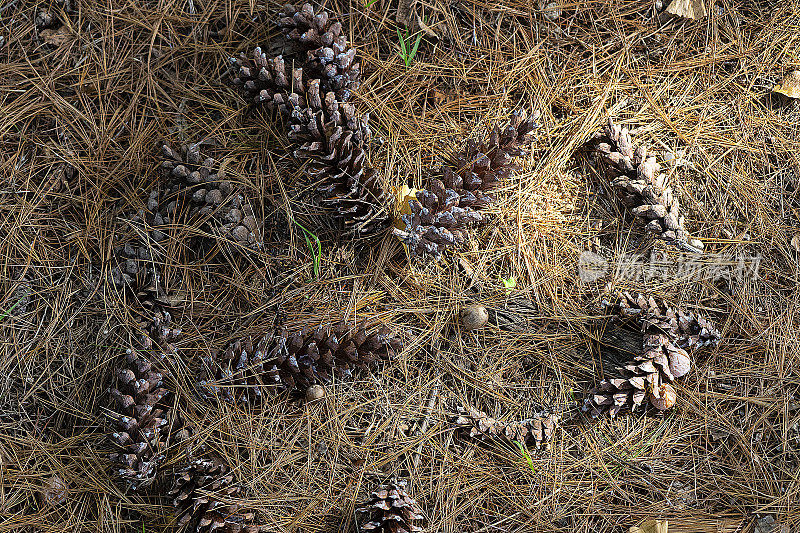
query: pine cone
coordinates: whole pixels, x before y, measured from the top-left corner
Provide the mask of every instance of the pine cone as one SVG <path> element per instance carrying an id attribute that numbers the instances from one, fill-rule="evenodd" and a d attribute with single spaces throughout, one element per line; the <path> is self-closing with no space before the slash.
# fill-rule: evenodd
<path id="1" fill-rule="evenodd" d="M 460 196 L 454 189 L 447 187 L 441 180 L 431 179 L 426 189 L 416 191 L 415 197 L 407 199 L 407 209 L 409 213 L 400 216 L 405 229 L 395 227 L 391 230 L 408 248 L 412 256 L 441 258 L 447 249 L 460 245 L 468 238 L 468 227 L 484 220 L 482 214 L 469 206 L 460 206 Z"/>
<path id="2" fill-rule="evenodd" d="M 441 178 L 430 178 L 424 189 L 416 191 L 415 198 L 403 199 L 408 204 L 402 208 L 401 227 L 393 227 L 393 233 L 406 245 L 413 256 L 430 256 L 438 260 L 447 249 L 460 245 L 466 240 L 470 226 L 482 221 L 483 217 L 478 210 L 495 200 L 486 192 L 496 187 L 500 180 L 507 178 L 518 166 L 513 158 L 525 153 L 526 146 L 532 141 L 532 132 L 536 126 L 534 116 L 527 119 L 521 113 L 513 113 L 507 126 L 503 128 L 496 127 L 484 142 L 478 143 L 470 141 L 441 172 Z"/>
<path id="3" fill-rule="evenodd" d="M 124 368 L 118 373 L 118 385 L 109 390 L 118 414 L 116 421 L 118 431 L 111 434 L 111 439 L 125 449 L 121 452 L 112 454 L 110 459 L 119 465 L 118 474 L 129 483 L 132 491 L 153 482 L 158 464 L 164 459 L 163 453 L 172 437 L 182 440 L 188 437 L 188 430 L 182 428 L 179 420 L 169 420 L 173 395 L 163 384 L 164 375 L 159 369 L 159 363 L 152 360 L 168 357 L 164 353 L 148 359 L 144 351 L 150 351 L 151 355 L 160 350 L 151 350 L 156 340 L 172 341 L 181 331 L 170 327 L 170 314 L 158 313 L 150 327 L 150 335 L 145 335 L 141 340 L 142 352 L 129 349 Z M 167 348 L 173 353 L 175 348 Z"/>
<path id="4" fill-rule="evenodd" d="M 299 331 L 292 334 L 282 331 L 255 339 L 251 337 L 235 341 L 224 350 L 213 354 L 204 360 L 204 378 L 199 385 L 209 399 L 218 396 L 228 401 L 252 402 L 262 400 L 267 392 L 302 391 L 313 385 L 330 383 L 335 375 L 339 379 L 350 378 L 354 368 L 369 368 L 377 362 L 393 358 L 400 348 L 400 341 L 383 327 L 372 333 L 368 333 L 364 326 L 351 330 L 342 322 L 330 328 L 319 328 Z"/>
<path id="5" fill-rule="evenodd" d="M 528 147 L 534 140 L 534 131 L 538 127 L 536 123 L 537 113 L 527 117 L 523 113 L 515 112 L 511 116 L 507 125 L 503 128 L 496 126 L 483 141 L 468 140 L 463 149 L 454 155 L 443 169 L 442 181 L 459 194 L 460 204 L 472 207 L 486 205 L 493 202 L 494 198 L 486 194 L 514 172 L 519 170 L 518 157 L 525 155 Z"/>
<path id="6" fill-rule="evenodd" d="M 169 493 L 178 512 L 179 519 L 178 526 L 186 531 L 201 533 L 211 532 L 232 533 L 252 533 L 263 531 L 260 527 L 248 524 L 254 519 L 253 513 L 240 511 L 238 504 L 225 502 L 239 496 L 240 487 L 234 483 L 234 479 L 228 467 L 218 459 L 199 459 L 192 462 L 176 475 L 172 488 Z"/>
<path id="7" fill-rule="evenodd" d="M 380 485 L 372 494 L 370 499 L 359 507 L 357 512 L 366 514 L 369 520 L 359 526 L 361 531 L 372 531 L 386 533 L 411 533 L 424 531 L 422 527 L 417 524 L 424 519 L 422 512 L 416 501 L 405 492 L 406 482 L 392 479 L 388 484 Z"/>
<path id="8" fill-rule="evenodd" d="M 469 430 L 468 434 L 470 438 L 476 438 L 485 439 L 497 437 L 504 438 L 510 441 L 518 441 L 522 443 L 533 443 L 538 450 L 543 444 L 549 447 L 554 431 L 558 424 L 559 416 L 546 410 L 535 413 L 532 418 L 513 422 L 501 422 L 490 417 L 485 413 L 473 408 L 466 408 L 459 406 L 457 410 L 459 414 L 454 422 L 457 427 Z"/>
<path id="9" fill-rule="evenodd" d="M 282 55 L 270 60 L 259 47 L 254 50 L 252 60 L 244 55 L 230 59 L 234 85 L 240 86 L 255 103 L 266 102 L 269 107 L 282 107 L 291 93 L 302 94 L 312 80 L 317 80 L 323 93 L 332 92 L 340 102 L 346 102 L 361 80 L 361 66 L 356 59 L 356 51 L 348 45 L 347 39 L 342 33 L 342 24 L 336 21 L 324 10 L 316 14 L 310 4 L 304 4 L 300 10 L 293 6 L 287 5 L 278 21 L 278 27 L 284 31 L 287 40 L 297 48 L 299 58 L 292 54 L 286 59 L 291 63 L 298 65 L 290 79 L 287 75 L 285 61 Z"/>
<path id="10" fill-rule="evenodd" d="M 645 399 L 649 399 L 650 403 L 661 410 L 670 407 L 674 401 L 665 401 L 665 395 L 674 396 L 675 392 L 669 383 L 687 374 L 691 368 L 691 359 L 686 350 L 718 343 L 721 336 L 708 319 L 671 308 L 664 303 L 658 304 L 654 298 L 646 298 L 640 294 L 635 298 L 625 291 L 614 303 L 604 302 L 606 307 L 625 318 L 636 317 L 643 334 L 642 354 L 615 371 L 619 377 L 602 380 L 597 388 L 591 390 L 582 410 L 591 412 L 594 417 L 606 411 L 613 416 L 626 407 L 633 409 L 642 405 Z"/>
<path id="11" fill-rule="evenodd" d="M 323 93 L 333 92 L 337 100 L 345 102 L 359 85 L 361 73 L 355 50 L 351 48 L 342 32 L 342 25 L 323 10 L 316 14 L 310 4 L 304 4 L 300 10 L 293 6 L 287 5 L 278 21 L 278 26 L 283 30 L 288 41 L 299 49 L 299 57 L 288 57 L 289 62 L 301 66 L 293 71 L 297 75 L 288 78 L 283 55 L 269 60 L 259 47 L 255 49 L 252 60 L 243 55 L 238 58 L 231 58 L 231 66 L 234 74 L 233 83 L 243 89 L 255 103 L 266 102 L 270 108 L 283 108 L 291 93 L 302 94 L 312 80 L 317 80 Z"/>
<path id="12" fill-rule="evenodd" d="M 685 349 L 691 349 L 718 344 L 721 339 L 721 333 L 708 318 L 678 309 L 674 309 L 663 302 L 659 305 L 653 297 L 645 298 L 641 293 L 634 297 L 628 292 L 621 292 L 613 303 L 605 300 L 604 304 L 609 311 L 619 314 L 623 318 L 637 317 L 642 321 L 641 327 L 643 333 L 654 332 L 665 332 L 678 347 Z"/>
<path id="13" fill-rule="evenodd" d="M 667 185 L 667 176 L 662 173 L 654 155 L 649 155 L 646 147 L 634 144 L 628 129 L 614 123 L 611 117 L 603 130 L 595 135 L 595 151 L 609 164 L 612 178 L 611 182 L 623 204 L 632 209 L 633 214 L 644 221 L 648 230 L 668 242 L 674 242 L 684 249 L 702 253 L 703 243 L 697 239 L 691 239 L 684 226 L 684 217 L 681 215 L 679 201 L 674 195 L 671 186 Z"/>
<path id="14" fill-rule="evenodd" d="M 210 233 L 216 234 L 227 240 L 246 246 L 257 248 L 263 245 L 262 233 L 263 223 L 256 215 L 252 206 L 241 192 L 236 190 L 230 182 L 225 180 L 213 170 L 215 162 L 211 157 L 203 158 L 200 153 L 200 142 L 183 146 L 179 153 L 166 144 L 161 145 L 165 159 L 161 164 L 162 171 L 170 180 L 165 198 L 166 205 L 161 207 L 166 212 L 166 216 L 173 216 L 187 207 L 190 219 L 197 216 L 209 219 L 207 228 Z"/>

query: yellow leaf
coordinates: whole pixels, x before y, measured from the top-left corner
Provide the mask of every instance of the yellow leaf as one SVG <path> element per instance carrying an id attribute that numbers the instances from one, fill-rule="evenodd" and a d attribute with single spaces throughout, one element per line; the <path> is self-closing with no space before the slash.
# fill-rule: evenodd
<path id="1" fill-rule="evenodd" d="M 394 227 L 403 230 L 407 229 L 401 218 L 402 215 L 409 215 L 412 213 L 410 208 L 409 201 L 416 198 L 417 189 L 410 188 L 405 183 L 400 187 L 392 187 L 396 198 L 398 215 L 394 222 Z"/>
<path id="2" fill-rule="evenodd" d="M 668 533 L 668 520 L 656 520 L 650 519 L 645 521 L 638 526 L 633 526 L 629 528 L 629 533 Z"/>
<path id="3" fill-rule="evenodd" d="M 796 70 L 789 73 L 785 76 L 780 84 L 773 87 L 773 91 L 784 95 L 790 98 L 799 99 L 800 97 L 800 71 Z"/>

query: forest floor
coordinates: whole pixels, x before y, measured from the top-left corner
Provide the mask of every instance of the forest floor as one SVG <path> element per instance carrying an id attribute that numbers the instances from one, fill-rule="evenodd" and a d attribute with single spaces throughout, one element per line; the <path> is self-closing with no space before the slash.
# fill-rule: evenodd
<path id="1" fill-rule="evenodd" d="M 494 125 L 513 108 L 539 111 L 541 127 L 523 170 L 504 183 L 488 220 L 456 254 L 434 263 L 410 262 L 393 235 L 366 245 L 341 239 L 303 197 L 306 185 L 291 159 L 283 124 L 251 109 L 230 82 L 228 57 L 268 44 L 278 33 L 272 22 L 281 5 L 257 0 L 76 1 L 68 13 L 59 2 L 3 0 L 0 11 L 0 532 L 167 532 L 175 518 L 165 488 L 190 447 L 176 446 L 161 469 L 166 475 L 141 495 L 129 492 L 111 475 L 108 389 L 142 313 L 131 296 L 107 283 L 113 242 L 125 230 L 124 216 L 141 208 L 158 176 L 157 140 L 178 144 L 210 138 L 227 175 L 263 201 L 264 217 L 293 217 L 322 241 L 319 265 L 297 226 L 280 228 L 281 245 L 242 257 L 213 251 L 202 261 L 184 261 L 180 246 L 164 269 L 165 282 L 183 303 L 173 318 L 184 332 L 175 379 L 183 417 L 196 425 L 192 441 L 227 458 L 244 488 L 243 495 L 267 531 L 356 531 L 354 509 L 376 484 L 398 475 L 424 510 L 429 532 L 623 532 L 647 518 L 668 519 L 670 532 L 798 532 L 800 522 L 800 102 L 770 92 L 788 71 L 800 68 L 800 9 L 794 1 L 718 0 L 699 22 L 666 17 L 648 0 L 568 0 L 548 11 L 532 0 L 416 2 L 407 33 L 398 34 L 397 5 L 390 0 L 325 4 L 339 16 L 361 58 L 363 81 L 352 102 L 370 115 L 377 142 L 368 156 L 389 188 L 418 183 L 438 155 Z M 291 327 L 367 319 L 383 321 L 406 342 L 397 360 L 329 387 L 323 400 L 311 404 L 289 395 L 249 408 L 206 403 L 194 393 L 199 357 L 235 337 L 271 329 L 277 311 Z M 614 339 L 599 302 L 616 288 L 650 294 L 710 317 L 722 333 L 721 344 L 696 352 L 693 371 L 677 383 L 678 403 L 672 410 L 590 419 L 576 407 L 603 375 Z M 610 116 L 636 131 L 633 138 L 656 152 L 686 212 L 687 228 L 706 245 L 703 260 L 681 253 L 650 237 L 618 202 L 602 169 L 582 147 Z M 525 451 L 501 441 L 475 442 L 455 434 L 451 419 L 458 404 L 469 404 L 502 419 L 526 418 L 540 405 L 562 411 L 563 423 L 548 449 Z M 523 305 L 522 327 L 461 330 L 457 310 L 473 301 L 495 310 Z M 579 260 L 587 250 L 611 264 L 639 253 L 633 267 L 589 283 L 579 275 Z M 40 493 L 55 475 L 67 486 L 64 503 L 49 504 Z M 420 47 L 406 65 L 399 52 L 400 38 Z M 42 8 L 56 17 L 47 27 L 35 18 Z M 667 266 L 654 276 L 651 251 Z"/>

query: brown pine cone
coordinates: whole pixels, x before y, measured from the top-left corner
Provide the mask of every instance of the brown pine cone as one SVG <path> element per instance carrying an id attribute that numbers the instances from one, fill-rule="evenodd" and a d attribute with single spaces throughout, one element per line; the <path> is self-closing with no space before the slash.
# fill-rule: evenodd
<path id="1" fill-rule="evenodd" d="M 406 228 L 393 227 L 392 231 L 408 248 L 412 256 L 440 259 L 447 249 L 460 245 L 467 239 L 469 227 L 483 220 L 481 213 L 470 207 L 460 205 L 460 196 L 455 190 L 446 187 L 443 182 L 437 179 L 431 179 L 426 189 L 417 191 L 415 197 L 407 200 L 410 213 L 401 215 L 401 220 Z"/>
<path id="2" fill-rule="evenodd" d="M 543 444 L 549 447 L 555 429 L 559 421 L 559 416 L 546 410 L 535 413 L 533 417 L 528 419 L 510 422 L 502 422 L 490 417 L 485 413 L 473 408 L 466 408 L 459 406 L 457 409 L 458 415 L 454 422 L 456 426 L 464 430 L 469 430 L 467 435 L 471 438 L 489 439 L 496 437 L 504 438 L 510 441 L 517 441 L 523 443 L 533 443 L 538 450 Z"/>
<path id="3" fill-rule="evenodd" d="M 357 513 L 363 513 L 368 520 L 359 526 L 361 531 L 373 531 L 381 533 L 412 533 L 425 531 L 419 524 L 424 518 L 422 511 L 415 500 L 406 493 L 406 482 L 392 479 L 389 483 L 379 486 L 371 495 L 370 499 L 356 509 Z"/>
<path id="4" fill-rule="evenodd" d="M 118 475 L 127 482 L 132 490 L 149 485 L 154 479 L 158 465 L 164 458 L 163 453 L 172 438 L 182 440 L 188 437 L 188 430 L 181 427 L 181 422 L 170 415 L 173 395 L 163 384 L 164 373 L 160 369 L 161 361 L 175 353 L 174 348 L 168 344 L 180 334 L 180 330 L 172 327 L 170 313 L 157 313 L 152 324 L 148 327 L 149 333 L 142 336 L 140 350 L 129 349 L 125 359 L 125 366 L 119 371 L 117 386 L 109 389 L 117 414 L 116 420 L 117 430 L 109 437 L 124 450 L 111 455 L 111 459 L 118 465 Z M 165 341 L 162 345 L 157 344 L 159 340 Z"/>
<path id="5" fill-rule="evenodd" d="M 297 121 L 291 136 L 309 139 L 294 152 L 295 158 L 305 162 L 305 172 L 319 184 L 316 190 L 318 204 L 333 211 L 334 218 L 342 220 L 346 232 L 358 236 L 371 235 L 385 230 L 390 224 L 390 196 L 386 191 L 378 173 L 367 164 L 363 146 L 368 130 L 365 123 L 348 120 L 356 126 L 365 125 L 355 130 L 337 125 L 332 121 L 325 124 L 323 112 L 318 112 L 314 117 L 296 110 L 295 117 Z M 306 123 L 300 123 L 301 118 L 309 119 Z"/>
<path id="6" fill-rule="evenodd" d="M 400 340 L 390 334 L 384 326 L 369 334 L 364 325 L 352 330 L 342 322 L 330 327 L 299 331 L 292 334 L 283 331 L 258 338 L 248 337 L 231 343 L 225 350 L 217 352 L 204 359 L 203 376 L 199 386 L 207 398 L 219 397 L 227 401 L 244 402 L 261 401 L 268 392 L 303 391 L 314 384 L 329 384 L 334 379 L 349 379 L 356 368 L 369 368 L 379 361 L 392 359 L 400 349 Z"/>
<path id="7" fill-rule="evenodd" d="M 192 462 L 176 475 L 169 496 L 177 510 L 179 518 L 178 525 L 183 531 L 201 533 L 211 532 L 230 533 L 254 533 L 262 531 L 262 527 L 251 525 L 255 515 L 250 512 L 241 512 L 239 505 L 228 501 L 239 496 L 241 488 L 234 483 L 234 478 L 229 469 L 220 459 L 199 459 Z"/>
<path id="8" fill-rule="evenodd" d="M 688 350 L 719 343 L 721 336 L 719 332 L 708 319 L 670 307 L 664 303 L 658 304 L 654 298 L 646 298 L 640 294 L 634 298 L 630 293 L 622 292 L 615 302 L 603 302 L 609 310 L 625 318 L 635 317 L 643 334 L 642 354 L 616 370 L 617 377 L 602 380 L 598 386 L 590 391 L 582 409 L 596 416 L 607 411 L 613 416 L 626 407 L 634 409 L 643 405 L 645 399 L 662 411 L 674 404 L 675 389 L 669 383 L 687 374 L 691 368 L 691 359 Z"/>
<path id="9" fill-rule="evenodd" d="M 684 226 L 684 218 L 681 213 L 678 199 L 673 194 L 672 187 L 668 185 L 666 175 L 660 172 L 661 168 L 654 155 L 649 155 L 646 147 L 634 144 L 628 129 L 617 124 L 609 117 L 608 122 L 601 132 L 597 133 L 594 138 L 596 152 L 608 163 L 613 185 L 622 203 L 631 209 L 634 215 L 645 222 L 648 230 L 666 241 L 675 243 L 683 249 L 702 253 L 703 243 L 697 239 L 691 239 Z"/>
<path id="10" fill-rule="evenodd" d="M 672 308 L 663 301 L 659 304 L 653 297 L 645 298 L 641 293 L 634 297 L 628 292 L 620 292 L 614 301 L 604 301 L 605 307 L 610 311 L 619 315 L 623 318 L 637 317 L 641 322 L 642 333 L 655 332 L 662 332 L 670 336 L 673 342 L 678 346 L 684 349 L 692 349 L 717 344 L 721 339 L 721 333 L 708 318 L 694 313 Z"/>
<path id="11" fill-rule="evenodd" d="M 442 180 L 446 187 L 453 189 L 459 194 L 461 205 L 473 207 L 490 203 L 495 200 L 486 194 L 514 172 L 519 170 L 518 157 L 525 155 L 529 145 L 534 141 L 534 131 L 538 126 L 536 122 L 537 113 L 526 118 L 524 113 L 514 112 L 511 116 L 507 125 L 502 128 L 495 126 L 486 139 L 480 142 L 473 140 L 467 141 L 463 149 L 456 153 L 447 163 L 443 170 Z"/>
<path id="12" fill-rule="evenodd" d="M 165 206 L 159 207 L 166 212 L 165 217 L 172 216 L 188 207 L 189 218 L 200 217 L 206 220 L 208 232 L 219 236 L 229 241 L 257 249 L 263 245 L 262 233 L 263 223 L 256 214 L 251 204 L 240 191 L 236 190 L 232 184 L 214 170 L 215 162 L 213 158 L 200 156 L 200 143 L 183 145 L 179 151 L 175 151 L 167 144 L 161 145 L 165 159 L 161 164 L 162 171 L 168 178 L 167 192 L 164 198 Z"/>
<path id="13" fill-rule="evenodd" d="M 276 108 L 288 114 L 294 106 L 286 105 L 292 94 L 303 95 L 307 86 L 316 79 L 323 94 L 330 92 L 341 102 L 347 101 L 360 82 L 361 73 L 355 50 L 349 46 L 342 32 L 342 25 L 324 11 L 315 14 L 311 4 L 304 4 L 300 10 L 288 4 L 278 21 L 278 26 L 283 29 L 287 40 L 297 48 L 298 54 L 291 54 L 286 58 L 281 55 L 270 59 L 260 48 L 256 48 L 250 58 L 243 54 L 236 58 L 230 58 L 234 86 L 240 86 L 254 103 L 265 102 L 269 108 Z M 286 62 L 297 65 L 291 77 L 287 75 Z"/>
<path id="14" fill-rule="evenodd" d="M 532 142 L 532 132 L 536 127 L 534 115 L 526 119 L 524 114 L 514 112 L 504 128 L 496 127 L 482 143 L 471 141 L 441 170 L 441 178 L 430 178 L 424 189 L 416 191 L 415 197 L 404 200 L 408 205 L 401 208 L 402 214 L 393 232 L 408 248 L 411 256 L 441 258 L 446 250 L 460 245 L 467 239 L 470 226 L 482 221 L 483 217 L 478 210 L 495 200 L 487 192 L 496 187 L 501 180 L 506 178 L 519 167 L 513 158 L 524 154 L 528 145 Z"/>

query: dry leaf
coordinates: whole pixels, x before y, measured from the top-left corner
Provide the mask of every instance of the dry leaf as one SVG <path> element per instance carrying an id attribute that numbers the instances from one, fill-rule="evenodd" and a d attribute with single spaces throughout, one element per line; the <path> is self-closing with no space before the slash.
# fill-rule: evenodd
<path id="1" fill-rule="evenodd" d="M 413 189 L 404 184 L 400 187 L 393 187 L 397 203 L 398 216 L 394 222 L 394 226 L 399 229 L 404 230 L 407 228 L 401 217 L 403 215 L 410 215 L 411 211 L 409 201 L 416 198 L 417 189 Z"/>
<path id="2" fill-rule="evenodd" d="M 668 520 L 658 520 L 648 519 L 638 526 L 633 526 L 629 528 L 629 533 L 668 533 Z"/>
<path id="3" fill-rule="evenodd" d="M 70 42 L 74 37 L 67 26 L 63 25 L 56 30 L 48 29 L 42 30 L 39 35 L 45 44 L 56 46 L 61 46 Z"/>
<path id="4" fill-rule="evenodd" d="M 673 15 L 694 20 L 698 20 L 704 18 L 707 14 L 707 10 L 704 3 L 704 0 L 673 0 L 667 8 L 667 12 Z"/>
<path id="5" fill-rule="evenodd" d="M 784 95 L 790 98 L 799 99 L 800 97 L 800 71 L 796 70 L 789 73 L 785 76 L 780 84 L 773 87 L 773 91 Z"/>
<path id="6" fill-rule="evenodd" d="M 793 249 L 797 252 L 800 252 L 800 234 L 796 234 L 791 240 L 791 245 Z"/>
<path id="7" fill-rule="evenodd" d="M 438 34 L 429 26 L 417 15 L 417 23 L 420 29 L 424 31 L 427 35 L 435 39 L 439 38 Z"/>

